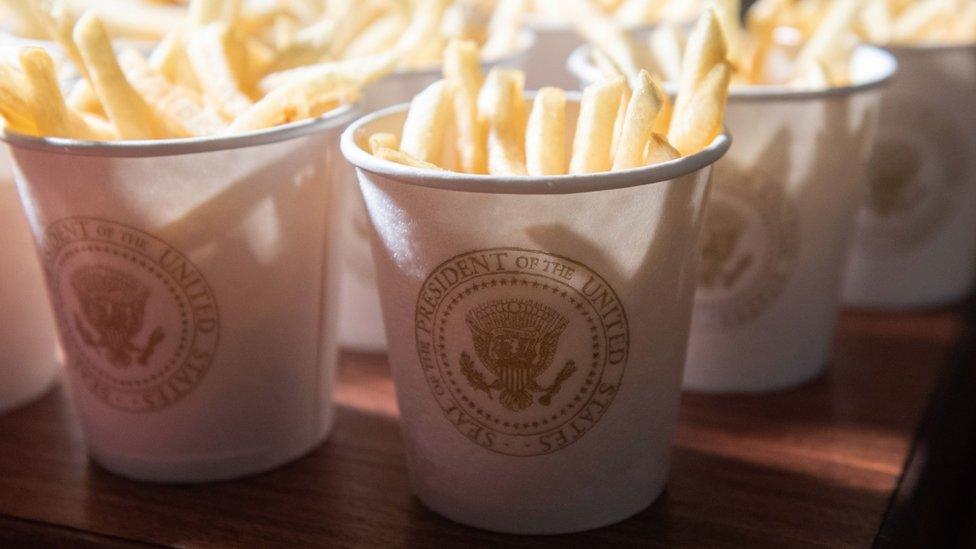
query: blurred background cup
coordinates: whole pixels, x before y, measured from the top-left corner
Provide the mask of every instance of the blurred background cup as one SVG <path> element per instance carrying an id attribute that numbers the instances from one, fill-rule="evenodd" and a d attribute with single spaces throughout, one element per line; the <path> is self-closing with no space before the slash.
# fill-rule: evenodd
<path id="1" fill-rule="evenodd" d="M 952 46 L 890 46 L 901 67 L 884 100 L 877 146 L 868 174 L 869 196 L 865 207 L 860 213 L 857 235 L 850 259 L 844 291 L 844 304 L 855 307 L 886 309 L 926 308 L 954 303 L 970 295 L 976 279 L 976 110 L 976 44 Z"/>
<path id="2" fill-rule="evenodd" d="M 550 534 L 586 530 L 619 521 L 651 505 L 667 481 L 698 257 L 697 245 L 711 166 L 727 149 L 731 139 L 722 135 L 702 153 L 662 165 L 620 172 L 575 176 L 515 178 L 421 171 L 380 161 L 365 152 L 368 136 L 377 131 L 399 134 L 409 106 L 404 103 L 358 120 L 343 134 L 343 154 L 356 166 L 373 228 L 373 246 L 413 489 L 427 506 L 453 520 L 489 530 L 528 534 Z M 568 121 L 576 118 L 579 94 L 570 94 Z"/>
<path id="3" fill-rule="evenodd" d="M 845 261 L 854 232 L 855 219 L 867 189 L 863 182 L 874 141 L 883 87 L 898 69 L 894 57 L 880 49 L 864 45 L 855 52 L 851 66 L 852 86 L 818 91 L 804 91 L 772 86 L 731 87 L 725 122 L 736 139 L 730 153 L 715 166 L 714 180 L 702 242 L 702 255 L 685 376 L 685 388 L 708 392 L 763 392 L 795 386 L 823 373 L 831 352 Z M 600 74 L 589 61 L 588 47 L 575 51 L 568 66 L 586 85 Z"/>
<path id="4" fill-rule="evenodd" d="M 327 436 L 333 419 L 332 384 L 337 358 L 336 344 L 339 219 L 343 186 L 336 178 L 339 172 L 338 135 L 357 112 L 346 106 L 319 119 L 240 136 L 161 141 L 94 143 L 5 135 L 11 149 L 17 183 L 41 257 L 66 359 L 68 377 L 91 457 L 107 469 L 134 479 L 163 482 L 201 482 L 237 477 L 269 469 L 307 453 Z"/>
<path id="5" fill-rule="evenodd" d="M 347 240 L 343 244 L 342 290 L 340 300 L 341 318 L 339 337 L 341 347 L 364 352 L 385 352 L 387 348 L 379 296 L 369 242 L 369 222 L 354 173 L 350 167 L 347 177 L 350 189 L 347 193 L 350 205 L 342 211 L 345 218 Z M 389 106 L 411 101 L 421 91 L 443 77 L 442 67 L 438 66 L 421 69 L 402 69 L 366 88 L 362 102 L 364 112 L 369 113 Z M 510 54 L 497 59 L 485 60 L 481 66 L 486 73 L 494 68 L 507 68 L 523 70 L 526 66 L 526 55 L 534 48 L 535 36 L 532 32 L 522 30 L 519 35 L 518 48 Z"/>
<path id="6" fill-rule="evenodd" d="M 28 224 L 21 207 L 5 150 L 0 158 L 0 263 L 3 267 L 0 271 L 0 413 L 26 403 L 40 395 L 51 385 L 59 370 L 58 345 L 42 274 Z"/>

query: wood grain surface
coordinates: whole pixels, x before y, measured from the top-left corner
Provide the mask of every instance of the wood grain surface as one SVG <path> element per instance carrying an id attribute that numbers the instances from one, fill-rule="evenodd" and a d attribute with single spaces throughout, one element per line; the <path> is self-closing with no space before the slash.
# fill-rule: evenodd
<path id="1" fill-rule="evenodd" d="M 397 547 L 623 545 L 698 547 L 867 547 L 874 540 L 906 459 L 916 427 L 961 322 L 957 310 L 919 314 L 887 315 L 848 313 L 841 320 L 833 363 L 827 376 L 801 388 L 762 397 L 684 395 L 671 478 L 667 492 L 650 509 L 618 525 L 574 536 L 522 537 L 496 535 L 453 524 L 425 509 L 410 493 L 386 357 L 344 354 L 337 394 L 340 408 L 335 432 L 324 445 L 305 458 L 270 473 L 238 481 L 196 487 L 144 485 L 116 477 L 87 461 L 80 429 L 63 386 L 34 404 L 0 418 L 0 546 L 27 543 L 34 546 L 120 546 L 150 544 L 202 547 L 259 546 Z"/>

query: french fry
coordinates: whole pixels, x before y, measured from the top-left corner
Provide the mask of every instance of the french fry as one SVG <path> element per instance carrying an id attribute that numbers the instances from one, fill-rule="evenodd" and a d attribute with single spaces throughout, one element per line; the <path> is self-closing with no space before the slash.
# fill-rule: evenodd
<path id="1" fill-rule="evenodd" d="M 6 8 L 7 15 L 13 22 L 13 30 L 16 35 L 31 38 L 41 38 L 47 36 L 45 26 L 39 16 L 36 3 L 31 0 L 0 0 L 0 7 Z"/>
<path id="2" fill-rule="evenodd" d="M 650 53 L 655 66 L 663 79 L 667 81 L 676 82 L 680 79 L 683 51 L 683 42 L 682 31 L 677 25 L 669 24 L 662 24 L 650 34 L 649 39 Z"/>
<path id="3" fill-rule="evenodd" d="M 376 154 L 381 149 L 399 150 L 399 141 L 395 135 L 391 133 L 382 132 L 380 133 L 375 133 L 370 136 L 368 142 L 371 153 Z"/>
<path id="4" fill-rule="evenodd" d="M 485 58 L 491 59 L 498 58 L 514 50 L 517 42 L 521 25 L 521 18 L 525 8 L 525 0 L 499 0 L 488 26 L 488 38 L 482 48 L 482 53 Z"/>
<path id="5" fill-rule="evenodd" d="M 422 169 L 437 171 L 445 171 L 436 165 L 416 158 L 404 152 L 387 148 L 380 148 L 372 154 L 381 159 L 407 166 Z"/>
<path id="6" fill-rule="evenodd" d="M 188 8 L 188 18 L 190 25 L 203 27 L 212 23 L 223 21 L 225 13 L 225 0 L 190 0 Z"/>
<path id="7" fill-rule="evenodd" d="M 171 83 L 151 68 L 145 58 L 137 51 L 129 49 L 121 52 L 118 59 L 127 79 L 145 100 L 156 107 L 160 114 L 167 117 L 170 123 L 180 127 L 180 131 L 188 135 L 198 136 L 218 133 L 224 129 L 227 125 L 219 115 L 204 105 L 202 99 L 194 91 Z"/>
<path id="8" fill-rule="evenodd" d="M 6 64 L 0 64 L 0 115 L 3 119 L 6 127 L 17 132 L 29 135 L 39 135 L 38 130 L 29 109 L 25 96 L 29 93 L 28 86 L 23 74 Z"/>
<path id="9" fill-rule="evenodd" d="M 611 145 L 614 125 L 624 85 L 622 79 L 593 84 L 584 89 L 578 117 L 569 170 L 571 174 L 581 174 L 607 171 L 612 168 Z"/>
<path id="10" fill-rule="evenodd" d="M 659 164 L 681 158 L 681 153 L 670 144 L 665 136 L 655 132 L 648 143 L 644 153 L 643 165 L 648 165 Z"/>
<path id="11" fill-rule="evenodd" d="M 461 170 L 468 173 L 487 173 L 486 131 L 478 115 L 478 94 L 484 79 L 480 65 L 477 45 L 469 41 L 454 41 L 446 48 L 444 63 L 444 77 L 456 84 L 456 91 L 453 98 L 454 118 L 458 133 L 458 163 Z"/>
<path id="12" fill-rule="evenodd" d="M 660 21 L 663 11 L 669 0 L 625 0 L 614 12 L 614 17 L 620 23 L 628 26 L 640 22 L 647 23 Z"/>
<path id="13" fill-rule="evenodd" d="M 643 71 L 638 75 L 639 86 L 634 90 L 626 109 L 620 142 L 613 160 L 613 170 L 619 170 L 632 168 L 644 165 L 644 154 L 648 144 L 652 137 L 655 123 L 663 105 L 664 94 L 653 80 L 648 72 Z"/>
<path id="14" fill-rule="evenodd" d="M 622 73 L 629 79 L 636 78 L 640 70 L 648 66 L 644 52 L 637 48 L 624 30 L 610 18 L 605 15 L 587 0 L 565 0 L 566 8 L 578 32 L 585 37 L 587 41 L 606 53 Z"/>
<path id="15" fill-rule="evenodd" d="M 361 76 L 353 71 L 345 71 L 340 67 L 333 70 L 324 70 L 298 77 L 286 84 L 270 92 L 235 119 L 228 128 L 232 132 L 241 132 L 257 130 L 319 116 L 342 103 L 352 101 L 357 97 L 363 80 Z"/>
<path id="16" fill-rule="evenodd" d="M 86 140 L 110 140 L 115 138 L 115 134 L 102 127 L 97 127 L 69 109 L 65 103 L 61 93 L 53 62 L 47 52 L 40 48 L 28 47 L 22 49 L 19 56 L 21 66 L 28 84 L 28 90 L 26 104 L 39 135 Z"/>
<path id="17" fill-rule="evenodd" d="M 718 64 L 727 59 L 727 49 L 723 32 L 716 13 L 714 9 L 709 9 L 697 22 L 689 37 L 682 65 L 681 75 L 679 81 L 677 98 L 673 108 L 673 118 L 678 119 L 684 119 L 689 104 L 706 75 Z M 670 142 L 675 143 L 674 139 L 669 136 Z M 684 151 L 679 145 L 678 150 Z"/>
<path id="18" fill-rule="evenodd" d="M 527 174 L 534 176 L 562 175 L 567 173 L 566 130 L 566 99 L 565 92 L 558 88 L 547 87 L 540 89 L 534 100 L 532 109 L 527 124 L 525 141 Z"/>
<path id="19" fill-rule="evenodd" d="M 846 73 L 847 51 L 845 47 L 845 37 L 853 31 L 854 25 L 863 6 L 865 0 L 835 0 L 814 33 L 797 56 L 796 63 L 797 71 L 801 73 L 810 69 L 806 66 L 822 62 L 827 64 L 834 73 Z"/>
<path id="20" fill-rule="evenodd" d="M 523 75 L 517 71 L 496 69 L 490 72 L 478 97 L 479 116 L 488 128 L 488 172 L 493 175 L 527 175 L 524 145 L 525 134 L 524 101 L 522 95 Z"/>
<path id="21" fill-rule="evenodd" d="M 609 80 L 625 76 L 621 71 L 606 54 L 606 53 L 598 49 L 592 49 L 591 54 L 594 63 L 599 70 L 603 78 Z"/>
<path id="22" fill-rule="evenodd" d="M 178 27 L 171 30 L 156 47 L 151 54 L 149 61 L 151 67 L 164 76 L 171 82 L 198 91 L 203 91 L 186 50 L 185 43 L 186 32 L 183 27 Z"/>
<path id="23" fill-rule="evenodd" d="M 253 102 L 243 89 L 248 76 L 243 49 L 226 24 L 218 22 L 194 31 L 187 44 L 187 53 L 197 78 L 205 95 L 216 104 L 225 118 L 233 119 L 242 114 L 252 106 Z"/>
<path id="24" fill-rule="evenodd" d="M 344 50 L 343 55 L 350 59 L 377 54 L 388 50 L 394 47 L 398 38 L 407 26 L 407 19 L 398 13 L 392 13 L 379 19 L 360 33 L 356 37 Z"/>
<path id="25" fill-rule="evenodd" d="M 732 72 L 731 64 L 726 61 L 720 61 L 705 76 L 695 90 L 687 108 L 680 112 L 676 111 L 667 140 L 683 155 L 695 154 L 710 144 L 722 130 L 724 115 Z"/>
<path id="26" fill-rule="evenodd" d="M 445 131 L 450 122 L 452 85 L 445 80 L 439 80 L 417 95 L 411 103 L 401 136 L 400 151 L 425 162 L 436 164 L 440 161 L 444 145 Z"/>
<path id="27" fill-rule="evenodd" d="M 393 50 L 397 55 L 402 64 L 410 65 L 415 58 L 422 52 L 431 39 L 439 36 L 438 30 L 440 22 L 448 5 L 448 0 L 419 0 L 413 12 L 414 16 L 410 24 L 401 36 Z"/>
<path id="28" fill-rule="evenodd" d="M 110 34 L 135 40 L 155 41 L 163 37 L 170 29 L 181 24 L 185 16 L 184 7 L 164 4 L 152 4 L 127 0 L 60 0 L 71 14 L 79 15 L 91 11 L 99 17 Z"/>
<path id="29" fill-rule="evenodd" d="M 626 112 L 632 95 L 631 90 L 628 86 L 624 86 L 618 108 L 615 118 L 611 142 L 611 159 L 615 158 L 622 137 L 624 124 L 626 116 Z"/>
<path id="30" fill-rule="evenodd" d="M 342 57 L 345 50 L 352 43 L 356 36 L 384 14 L 383 6 L 376 0 L 365 0 L 350 7 L 346 13 L 335 21 L 340 22 L 335 28 L 329 39 L 330 53 L 333 57 L 338 58 Z"/>
<path id="31" fill-rule="evenodd" d="M 740 21 L 741 5 L 741 0 L 710 0 L 711 5 L 715 11 L 724 34 L 727 48 L 727 58 L 735 65 L 742 65 L 742 55 L 743 29 Z"/>
<path id="32" fill-rule="evenodd" d="M 892 30 L 892 36 L 895 41 L 902 42 L 915 42 L 923 40 L 927 37 L 938 33 L 943 29 L 950 28 L 956 13 L 958 3 L 953 0 L 920 0 L 905 10 L 894 23 Z"/>
<path id="33" fill-rule="evenodd" d="M 123 139 L 150 139 L 186 136 L 177 129 L 166 124 L 132 87 L 125 77 L 117 62 L 107 33 L 99 18 L 92 13 L 88 13 L 79 20 L 75 27 L 73 37 L 78 46 L 94 88 L 106 113 L 115 127 L 119 137 Z"/>

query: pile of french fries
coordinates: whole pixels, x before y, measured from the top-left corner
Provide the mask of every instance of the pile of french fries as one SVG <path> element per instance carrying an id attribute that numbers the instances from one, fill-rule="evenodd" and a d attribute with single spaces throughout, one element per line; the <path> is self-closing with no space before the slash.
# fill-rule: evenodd
<path id="1" fill-rule="evenodd" d="M 743 24 L 740 18 L 741 0 L 709 0 L 705 7 L 726 38 L 726 56 L 733 66 L 733 86 L 782 85 L 813 90 L 850 84 L 850 64 L 854 49 L 860 42 L 855 32 L 865 0 L 830 0 L 823 4 L 824 10 L 815 25 L 808 25 L 803 32 L 782 32 L 789 29 L 784 18 L 787 9 L 807 9 L 804 0 L 761 0 L 751 7 Z M 682 79 L 684 53 L 690 46 L 682 27 L 669 24 L 661 25 L 650 34 L 647 45 L 635 44 L 627 33 L 612 20 L 600 14 L 588 0 L 566 0 L 578 29 L 594 48 L 594 61 L 606 77 L 631 74 L 640 69 L 646 69 L 663 81 L 678 82 Z"/>
<path id="2" fill-rule="evenodd" d="M 30 135 L 99 141 L 168 139 L 253 131 L 315 117 L 356 100 L 364 86 L 401 67 L 442 57 L 445 25 L 451 15 L 465 9 L 468 3 L 443 0 L 418 0 L 411 11 L 397 0 L 374 0 L 323 4 L 314 0 L 275 1 L 262 8 L 245 9 L 241 0 L 190 0 L 183 19 L 159 43 L 148 58 L 134 48 L 122 49 L 116 56 L 106 23 L 97 10 L 88 10 L 77 20 L 66 4 L 36 1 L 22 4 L 50 40 L 56 41 L 81 77 L 67 95 L 59 88 L 54 61 L 44 49 L 27 47 L 20 50 L 16 63 L 0 65 L 0 114 L 7 130 Z M 521 2 L 502 1 L 491 14 L 478 55 L 511 48 L 517 38 Z M 377 33 L 373 27 L 392 29 L 381 22 L 395 13 L 399 23 L 395 31 Z M 473 28 L 461 17 L 457 34 L 463 37 Z"/>
<path id="3" fill-rule="evenodd" d="M 74 18 L 91 9 L 98 14 L 109 31 L 115 37 L 135 40 L 158 41 L 168 32 L 182 23 L 185 15 L 185 7 L 182 2 L 163 0 L 63 0 L 63 6 Z M 36 13 L 41 3 L 37 0 L 0 0 L 0 11 L 5 29 L 20 37 L 34 39 L 47 39 L 48 35 L 42 18 Z"/>
<path id="4" fill-rule="evenodd" d="M 594 5 L 604 13 L 612 17 L 620 24 L 626 27 L 632 27 L 652 25 L 664 22 L 685 23 L 693 20 L 702 12 L 704 0 L 593 0 Z M 566 20 L 563 0 L 530 0 L 528 8 L 530 12 L 549 20 L 562 21 Z"/>
<path id="5" fill-rule="evenodd" d="M 447 50 L 443 78 L 419 94 L 411 103 L 400 137 L 390 133 L 376 133 L 369 137 L 370 152 L 381 159 L 423 169 L 506 176 L 550 176 L 623 170 L 661 163 L 696 153 L 711 144 L 722 129 L 732 69 L 724 54 L 727 48 L 722 32 L 709 11 L 691 33 L 684 63 L 686 70 L 674 105 L 647 71 L 640 70 L 630 78 L 617 77 L 591 85 L 583 91 L 571 145 L 568 141 L 567 98 L 564 90 L 548 87 L 538 91 L 530 107 L 523 91 L 524 73 L 496 68 L 483 78 L 474 43 L 456 41 Z"/>

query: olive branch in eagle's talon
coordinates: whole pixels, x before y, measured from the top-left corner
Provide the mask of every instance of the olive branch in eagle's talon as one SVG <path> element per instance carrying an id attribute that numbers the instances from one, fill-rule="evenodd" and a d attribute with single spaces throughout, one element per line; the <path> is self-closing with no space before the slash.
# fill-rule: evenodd
<path id="1" fill-rule="evenodd" d="M 570 378 L 576 371 L 575 362 L 571 360 L 567 362 L 554 381 L 550 386 L 545 389 L 545 393 L 541 396 L 539 398 L 538 402 L 545 406 L 550 406 L 552 397 L 560 391 L 562 384 Z"/>
<path id="2" fill-rule="evenodd" d="M 487 394 L 488 398 L 494 400 L 491 391 L 494 387 L 486 381 L 482 373 L 477 370 L 471 357 L 466 352 L 462 352 L 460 359 L 461 372 L 465 377 L 473 388 L 478 391 L 483 391 Z"/>

